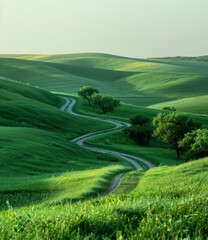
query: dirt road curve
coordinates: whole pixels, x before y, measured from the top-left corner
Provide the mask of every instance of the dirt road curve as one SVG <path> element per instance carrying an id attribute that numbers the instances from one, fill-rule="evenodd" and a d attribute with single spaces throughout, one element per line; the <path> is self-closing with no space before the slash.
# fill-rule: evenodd
<path id="1" fill-rule="evenodd" d="M 132 155 L 119 152 L 100 148 L 92 146 L 85 144 L 86 140 L 92 138 L 90 137 L 100 136 L 105 133 L 111 132 L 111 133 L 119 130 L 126 127 L 130 126 L 130 124 L 128 123 L 123 122 L 115 120 L 105 119 L 98 118 L 90 116 L 78 114 L 74 112 L 73 113 L 73 108 L 76 103 L 77 102 L 73 99 L 64 98 L 66 102 L 65 103 L 60 109 L 67 112 L 72 115 L 82 117 L 84 118 L 97 120 L 110 123 L 114 125 L 114 127 L 106 130 L 103 130 L 83 135 L 72 140 L 72 142 L 73 142 L 82 147 L 91 151 L 96 152 L 107 154 L 110 154 L 123 159 L 127 161 L 133 165 L 136 169 L 142 169 L 141 164 L 140 166 L 141 163 L 145 165 L 149 168 L 152 168 L 156 166 L 150 162 L 146 160 Z M 104 192 L 104 196 L 114 191 L 119 185 L 122 179 L 123 174 L 118 174 L 120 175 L 115 176 L 109 188 Z"/>

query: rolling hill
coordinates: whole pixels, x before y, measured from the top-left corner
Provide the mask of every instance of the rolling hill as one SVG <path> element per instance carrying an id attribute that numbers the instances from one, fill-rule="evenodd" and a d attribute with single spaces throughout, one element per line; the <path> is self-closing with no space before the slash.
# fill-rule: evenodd
<path id="1" fill-rule="evenodd" d="M 104 54 L 87 54 L 57 55 L 0 55 L 0 73 L 3 78 L 19 81 L 43 88 L 51 91 L 66 92 L 76 95 L 79 88 L 85 85 L 93 86 L 101 90 L 102 93 L 114 96 L 127 103 L 143 106 L 150 106 L 157 104 L 188 98 L 206 96 L 208 92 L 208 62 L 195 59 L 180 59 L 176 58 L 158 59 L 133 59 Z M 201 98 L 200 102 L 206 107 L 207 102 L 205 98 Z M 205 113 L 202 107 L 199 111 L 195 109 L 198 113 Z M 189 110 L 194 102 L 189 101 Z M 181 111 L 186 111 L 186 106 L 180 108 Z"/>
<path id="2" fill-rule="evenodd" d="M 91 170 L 91 172 L 86 172 L 86 177 L 84 181 L 89 181 L 89 187 L 81 189 L 77 186 L 80 191 L 70 197 L 81 197 L 85 193 L 93 193 L 96 186 L 101 189 L 100 179 L 106 184 L 108 182 L 104 176 L 110 176 L 123 168 L 119 163 L 123 165 L 123 161 L 117 160 L 118 166 L 114 167 L 115 163 L 112 159 L 104 158 L 100 161 L 96 161 L 99 156 L 73 144 L 69 140 L 73 138 L 89 132 L 111 127 L 111 125 L 106 123 L 101 123 L 95 120 L 91 120 L 92 125 L 87 125 L 85 119 L 78 117 L 73 117 L 58 108 L 65 103 L 63 99 L 47 91 L 21 83 L 10 80 L 0 79 L 0 176 L 1 174 L 0 183 L 0 207 L 4 209 L 7 199 L 13 207 L 37 203 L 47 199 L 51 199 L 55 198 L 59 201 L 59 192 L 63 194 L 73 181 L 76 182 L 76 178 L 71 178 L 72 172 L 76 171 Z M 67 180 L 66 188 L 60 188 L 58 183 L 59 181 L 61 186 L 65 178 Z M 45 187 L 40 188 L 40 184 Z M 55 191 L 55 196 L 51 193 Z"/>
<path id="3" fill-rule="evenodd" d="M 208 179 L 207 170 L 208 166 L 207 163 L 208 159 L 206 158 L 200 160 L 172 167 L 167 166 L 156 168 L 145 173 L 140 171 L 133 172 L 137 179 L 141 178 L 140 182 L 136 184 L 136 188 L 128 194 L 116 194 L 103 198 L 99 198 L 82 202 L 69 202 L 62 205 L 60 204 L 55 205 L 49 204 L 36 207 L 25 207 L 15 211 L 11 209 L 3 213 L 0 217 L 1 222 L 0 229 L 3 238 L 28 239 L 36 238 L 45 240 L 50 239 L 127 239 L 135 240 L 138 239 L 206 239 L 208 231 L 207 222 L 208 213 L 207 190 Z M 82 177 L 89 173 L 83 173 Z M 80 181 L 80 174 L 77 179 Z"/>

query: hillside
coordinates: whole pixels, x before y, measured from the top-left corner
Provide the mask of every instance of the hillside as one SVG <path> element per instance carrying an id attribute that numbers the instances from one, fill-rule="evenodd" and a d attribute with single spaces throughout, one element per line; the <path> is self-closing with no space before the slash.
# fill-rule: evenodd
<path id="1" fill-rule="evenodd" d="M 0 193 L 0 207 L 5 208 L 7 200 L 15 207 L 42 202 L 48 200 L 58 201 L 65 198 L 63 192 L 69 197 L 74 198 L 82 198 L 85 194 L 94 193 L 96 189 L 100 189 L 108 182 L 105 178 L 106 175 L 110 177 L 118 171 L 127 170 L 129 165 L 120 160 L 116 160 L 118 165 L 115 167 L 115 159 L 102 158 L 102 161 L 97 161 L 99 155 L 83 149 L 70 142 L 69 139 L 94 131 L 100 130 L 100 128 L 110 128 L 112 124 L 102 123 L 95 120 L 91 120 L 92 125 L 87 125 L 85 119 L 78 117 L 71 116 L 58 108 L 64 104 L 63 99 L 47 91 L 27 85 L 9 80 L 5 80 L 0 79 L 0 141 L 1 145 L 0 150 L 0 167 L 1 182 Z M 77 193 L 73 195 L 66 194 L 71 183 L 74 187 L 76 183 L 76 177 L 71 177 L 72 171 L 80 171 L 92 169 L 90 173 L 86 172 L 85 182 L 89 181 L 89 186 L 81 188 L 77 186 Z M 62 187 L 64 181 L 67 187 Z M 51 194 L 53 190 L 56 194 Z"/>
<path id="2" fill-rule="evenodd" d="M 31 84 L 51 91 L 66 92 L 76 95 L 79 88 L 85 85 L 90 85 L 100 89 L 103 93 L 115 96 L 124 102 L 144 106 L 151 106 L 154 104 L 165 104 L 166 101 L 174 101 L 187 98 L 206 96 L 208 92 L 208 65 L 207 61 L 199 61 L 195 58 L 191 59 L 180 59 L 176 58 L 166 59 L 133 59 L 104 54 L 92 54 L 55 55 L 8 55 L 0 56 L 0 73 L 2 77 Z M 207 107 L 207 102 L 205 98 L 200 98 L 200 102 L 205 106 L 199 110 L 195 109 L 198 113 L 205 113 L 203 109 Z M 189 109 L 194 108 L 194 101 L 189 101 Z M 186 105 L 180 107 L 180 111 L 186 111 Z"/>
<path id="3" fill-rule="evenodd" d="M 178 100 L 168 101 L 164 103 L 161 103 L 148 106 L 149 108 L 158 109 L 162 109 L 165 107 L 169 106 L 169 107 L 173 106 L 179 111 L 183 111 L 193 113 L 199 113 L 208 115 L 208 109 L 207 105 L 208 99 L 208 95 L 203 96 L 202 94 L 202 96 L 180 99 Z"/>
<path id="4" fill-rule="evenodd" d="M 12 81 L 4 80 L 0 79 L 0 126 L 16 126 L 37 128 L 56 131 L 62 134 L 64 130 L 66 135 L 70 138 L 78 136 L 82 133 L 86 133 L 91 130 L 99 129 L 99 122 L 97 125 L 81 127 L 77 127 L 85 122 L 83 119 L 72 117 L 65 113 L 60 111 L 59 108 L 64 102 L 64 100 L 53 94 L 47 91 L 37 88 Z M 107 127 L 105 123 L 103 126 Z"/>
<path id="5" fill-rule="evenodd" d="M 173 167 L 160 167 L 144 173 L 140 171 L 134 172 L 134 176 L 142 179 L 133 191 L 127 194 L 114 194 L 108 197 L 82 202 L 64 204 L 64 212 L 61 205 L 54 206 L 50 206 L 50 215 L 47 208 L 41 207 L 33 207 L 20 209 L 15 211 L 11 210 L 1 215 L 1 222 L 0 229 L 2 233 L 2 237 L 12 237 L 16 239 L 31 239 L 35 237 L 39 239 L 128 239 L 136 240 L 137 239 L 205 239 L 208 234 L 207 221 L 208 214 L 207 189 L 208 180 L 207 167 L 207 158 Z M 20 229 L 24 224 L 24 230 L 20 231 L 14 229 Z M 10 220 L 8 225 L 8 219 Z"/>

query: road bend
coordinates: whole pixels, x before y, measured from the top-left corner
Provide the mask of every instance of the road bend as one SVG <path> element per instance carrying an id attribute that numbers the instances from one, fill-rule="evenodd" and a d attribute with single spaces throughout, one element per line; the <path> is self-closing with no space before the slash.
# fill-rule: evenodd
<path id="1" fill-rule="evenodd" d="M 127 127 L 131 125 L 128 123 L 110 119 L 104 119 L 86 115 L 79 114 L 74 112 L 73 109 L 74 105 L 76 104 L 76 100 L 71 98 L 65 98 L 64 96 L 65 101 L 64 105 L 60 108 L 60 110 L 65 111 L 72 115 L 88 119 L 96 120 L 109 123 L 113 125 L 113 127 L 109 129 L 105 130 L 98 131 L 86 134 L 83 135 L 73 139 L 71 141 L 76 144 L 90 151 L 96 152 L 98 153 L 109 154 L 123 159 L 133 165 L 135 169 L 143 169 L 141 165 L 145 165 L 149 168 L 151 168 L 155 167 L 155 165 L 149 161 L 145 159 L 129 154 L 126 154 L 121 152 L 105 149 L 100 147 L 92 146 L 86 144 L 85 141 L 97 136 L 102 136 L 103 134 L 115 132 Z M 105 196 L 106 195 L 114 191 L 119 185 L 122 179 L 122 175 L 120 174 L 116 176 L 115 177 L 109 189 L 105 192 Z"/>

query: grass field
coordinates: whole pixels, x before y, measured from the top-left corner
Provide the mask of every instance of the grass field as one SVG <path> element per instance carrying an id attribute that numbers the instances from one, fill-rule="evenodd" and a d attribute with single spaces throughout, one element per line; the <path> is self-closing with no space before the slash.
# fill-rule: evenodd
<path id="1" fill-rule="evenodd" d="M 208 99 L 208 95 L 204 95 L 206 96 L 201 96 L 189 98 L 187 98 L 171 101 L 168 102 L 151 105 L 148 107 L 155 109 L 161 109 L 168 106 L 170 107 L 173 106 L 179 111 L 184 112 L 204 114 L 208 115 L 208 109 L 207 105 Z"/>
<path id="2" fill-rule="evenodd" d="M 99 118 L 110 118 L 128 122 L 130 117 L 137 114 L 144 114 L 152 119 L 167 106 L 173 106 L 181 113 L 187 112 L 190 117 L 201 122 L 208 129 L 208 83 L 208 64 L 206 57 L 194 58 L 133 59 L 111 55 L 85 53 L 87 54 L 55 55 L 0 55 L 0 239 L 46 239 L 119 239 L 162 239 L 204 240 L 208 236 L 207 219 L 207 210 L 208 158 L 186 163 L 182 157 L 181 161 L 176 161 L 176 153 L 165 144 L 155 139 L 151 140 L 148 147 L 137 146 L 120 131 L 93 138 L 87 143 L 127 153 L 150 160 L 159 167 L 149 170 L 134 170 L 129 163 L 111 156 L 91 152 L 74 144 L 69 140 L 84 134 L 113 127 L 111 124 L 70 115 L 58 109 L 64 104 L 64 100 L 57 95 L 62 94 L 73 97 L 78 101 L 73 110 L 81 114 L 95 116 Z M 77 97 L 77 90 L 84 85 L 89 85 L 99 89 L 102 93 L 116 97 L 122 101 L 122 105 L 112 113 L 101 115 L 96 108 L 88 106 L 87 102 Z M 107 188 L 114 176 L 124 172 L 124 178 L 115 193 L 105 197 L 99 196 Z M 54 94 L 46 90 L 58 93 Z"/>
<path id="3" fill-rule="evenodd" d="M 74 96 L 82 85 L 91 85 L 99 89 L 102 93 L 114 96 L 127 103 L 135 104 L 141 106 L 149 106 L 155 104 L 165 103 L 167 101 L 171 101 L 202 96 L 206 96 L 208 91 L 207 83 L 208 75 L 208 62 L 195 59 L 141 59 L 132 59 L 104 54 L 92 54 L 55 55 L 0 55 L 0 71 L 2 77 L 31 84 L 52 91 L 70 93 Z M 207 99 L 202 97 L 200 101 L 204 107 L 199 109 L 195 108 L 196 113 L 206 114 L 207 104 Z M 189 101 L 189 112 L 195 105 L 194 101 Z M 180 110 L 186 111 L 186 107 Z"/>
<path id="4" fill-rule="evenodd" d="M 77 117 L 73 117 L 66 113 L 60 111 L 59 108 L 65 101 L 55 95 L 43 90 L 22 84 L 11 81 L 8 81 L 0 79 L 0 126 L 13 126 L 24 127 L 37 128 L 49 130 L 54 131 L 63 135 L 66 135 L 69 139 L 91 131 L 95 131 L 104 128 L 108 128 L 112 126 L 109 124 L 100 122 L 92 120 L 93 125 L 86 125 L 84 119 Z"/>
<path id="5" fill-rule="evenodd" d="M 85 202 L 71 203 L 67 203 L 64 205 L 51 206 L 47 208 L 42 207 L 24 208 L 17 210 L 10 209 L 0 214 L 1 224 L 0 226 L 1 236 L 5 238 L 26 239 L 132 239 L 205 239 L 208 234 L 207 221 L 208 206 L 207 197 L 207 186 L 208 182 L 207 167 L 207 159 L 203 159 L 173 167 L 162 167 L 146 172 L 135 189 L 131 193 L 125 194 L 114 194 L 108 197 Z M 142 173 L 138 170 L 138 178 L 139 179 Z"/>
<path id="6" fill-rule="evenodd" d="M 4 207 L 7 199 L 13 207 L 35 204 L 51 199 L 56 202 L 59 196 L 65 195 L 70 199 L 75 198 L 80 198 L 85 195 L 95 193 L 109 182 L 106 180 L 101 184 L 104 175 L 108 176 L 115 175 L 117 169 L 129 169 L 129 164 L 118 159 L 106 157 L 101 158 L 97 155 L 83 149 L 69 142 L 70 139 L 92 131 L 96 131 L 105 128 L 110 128 L 112 124 L 102 123 L 98 121 L 92 120 L 90 125 L 86 125 L 86 121 L 82 118 L 77 117 L 73 117 L 66 113 L 60 111 L 59 108 L 64 102 L 62 99 L 46 91 L 19 83 L 0 79 L 0 111 L 1 115 L 0 120 L 0 156 L 1 176 L 0 181 L 1 185 L 0 192 L 1 198 L 0 203 L 0 207 Z M 91 173 L 86 172 L 86 178 L 83 178 L 83 182 L 87 183 L 81 190 L 80 185 L 82 183 L 77 181 L 76 177 L 71 178 L 71 171 L 74 177 L 78 171 L 91 170 Z M 71 194 L 71 186 L 77 186 L 80 190 Z M 57 186 L 62 186 L 65 180 L 67 190 L 61 189 L 59 190 Z"/>

